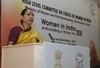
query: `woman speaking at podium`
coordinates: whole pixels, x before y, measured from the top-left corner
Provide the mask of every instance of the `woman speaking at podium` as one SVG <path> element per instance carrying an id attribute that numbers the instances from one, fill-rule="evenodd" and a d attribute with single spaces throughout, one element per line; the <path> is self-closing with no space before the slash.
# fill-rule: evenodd
<path id="1" fill-rule="evenodd" d="M 26 9 L 22 10 L 21 15 L 21 22 L 19 26 L 16 26 L 12 28 L 9 35 L 8 42 L 7 44 L 9 45 L 20 44 L 33 43 L 39 43 L 40 41 L 38 36 L 39 36 L 33 29 L 31 26 L 32 22 L 33 24 L 34 18 L 34 14 L 32 10 L 33 9 L 28 8 L 24 8 Z"/>

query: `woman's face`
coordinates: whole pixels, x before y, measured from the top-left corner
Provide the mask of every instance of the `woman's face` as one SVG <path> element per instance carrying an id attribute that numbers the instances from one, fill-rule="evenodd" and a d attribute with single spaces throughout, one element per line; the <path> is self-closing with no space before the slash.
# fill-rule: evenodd
<path id="1" fill-rule="evenodd" d="M 32 11 L 32 10 L 29 9 L 25 11 L 27 12 L 23 15 L 25 16 L 22 16 L 23 23 L 25 23 L 31 25 L 33 23 L 34 19 L 34 15 Z"/>

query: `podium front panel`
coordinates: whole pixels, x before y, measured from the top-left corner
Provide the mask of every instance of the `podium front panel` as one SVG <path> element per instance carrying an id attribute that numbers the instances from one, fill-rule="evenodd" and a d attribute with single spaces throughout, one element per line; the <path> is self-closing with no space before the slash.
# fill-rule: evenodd
<path id="1" fill-rule="evenodd" d="M 41 44 L 24 44 L 26 45 L 22 44 L 24 45 L 18 45 L 8 46 L 2 47 L 2 68 L 43 68 L 43 62 L 42 64 L 43 60 L 43 45 Z"/>

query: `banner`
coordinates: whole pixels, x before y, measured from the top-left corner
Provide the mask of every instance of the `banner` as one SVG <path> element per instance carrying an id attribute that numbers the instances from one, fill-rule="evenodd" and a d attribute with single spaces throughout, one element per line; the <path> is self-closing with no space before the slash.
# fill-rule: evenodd
<path id="1" fill-rule="evenodd" d="M 49 43 L 45 42 L 44 45 L 44 59 L 45 57 L 44 62 L 44 68 L 90 68 L 90 59 L 89 52 L 90 54 L 89 49 L 88 47 L 74 46 L 67 46 L 63 44 L 59 44 Z"/>
<path id="2" fill-rule="evenodd" d="M 2 16 L 1 33 L 1 43 L 2 45 L 6 45 L 8 40 L 8 38 L 11 28 L 17 25 L 20 25 L 20 19 L 21 19 L 20 15 L 21 11 L 25 8 L 30 8 L 32 9 L 34 14 L 34 18 L 35 18 L 33 23 L 32 26 L 37 33 L 38 33 L 41 40 L 43 41 L 47 41 L 56 43 L 60 43 L 70 45 L 72 45 L 77 46 L 75 45 L 82 46 L 88 46 L 94 48 L 94 49 L 97 54 L 100 60 L 100 46 L 99 39 L 98 22 L 98 14 L 97 1 L 95 0 L 75 0 L 77 1 L 69 0 L 35 0 L 9 0 L 11 1 L 6 0 L 2 0 L 2 11 L 1 18 Z"/>

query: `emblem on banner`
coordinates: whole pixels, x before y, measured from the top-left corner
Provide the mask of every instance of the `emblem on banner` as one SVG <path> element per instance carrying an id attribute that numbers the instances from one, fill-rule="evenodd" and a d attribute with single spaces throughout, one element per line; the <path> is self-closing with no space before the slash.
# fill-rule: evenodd
<path id="1" fill-rule="evenodd" d="M 61 59 L 62 55 L 62 51 L 61 53 L 60 49 L 57 49 L 55 52 L 55 58 L 56 62 L 54 68 L 62 68 Z"/>
<path id="2" fill-rule="evenodd" d="M 91 3 L 89 5 L 89 11 L 91 15 L 91 16 L 95 16 L 95 9 L 94 2 L 97 0 L 91 0 Z"/>

